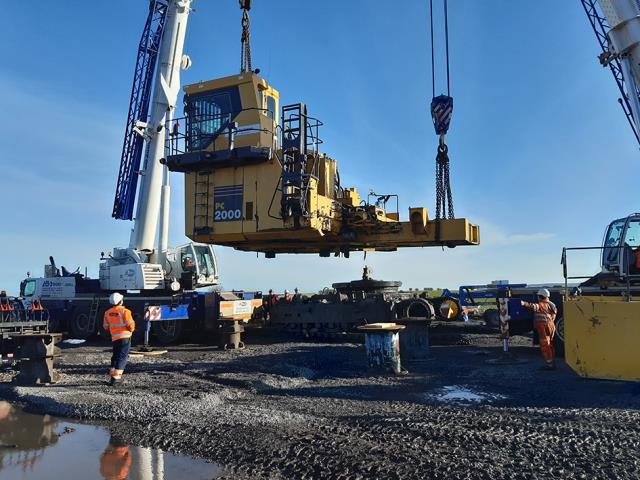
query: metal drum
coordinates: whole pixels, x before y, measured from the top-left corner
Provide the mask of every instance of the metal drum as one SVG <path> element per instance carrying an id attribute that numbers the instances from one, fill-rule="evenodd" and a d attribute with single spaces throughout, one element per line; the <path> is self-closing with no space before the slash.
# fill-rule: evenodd
<path id="1" fill-rule="evenodd" d="M 399 374 L 403 373 L 401 365 L 399 332 L 405 329 L 405 326 L 392 323 L 374 323 L 358 327 L 358 330 L 365 333 L 365 347 L 367 356 L 368 366 L 370 369 L 382 372 L 392 372 L 395 374 Z"/>

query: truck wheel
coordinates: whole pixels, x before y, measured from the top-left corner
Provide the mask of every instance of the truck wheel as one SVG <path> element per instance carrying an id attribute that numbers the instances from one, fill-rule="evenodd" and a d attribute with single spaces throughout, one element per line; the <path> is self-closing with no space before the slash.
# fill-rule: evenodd
<path id="1" fill-rule="evenodd" d="M 158 343 L 162 345 L 166 345 L 177 342 L 182 337 L 183 325 L 183 320 L 167 320 L 165 321 L 152 322 L 152 327 L 151 332 Z"/>
<path id="2" fill-rule="evenodd" d="M 499 310 L 492 308 L 486 310 L 483 314 L 483 318 L 486 325 L 492 328 L 500 328 L 500 321 Z"/>
<path id="3" fill-rule="evenodd" d="M 565 353 L 564 334 L 564 321 L 563 317 L 558 317 L 555 321 L 555 328 L 556 326 L 555 334 L 553 338 L 553 344 L 556 357 L 563 358 Z"/>
<path id="4" fill-rule="evenodd" d="M 456 298 L 450 297 L 445 297 L 441 299 L 441 300 L 436 311 L 436 315 L 439 320 L 450 321 L 457 321 L 461 319 L 461 310 L 459 302 Z"/>
<path id="5" fill-rule="evenodd" d="M 56 315 L 50 315 L 48 321 L 48 331 L 49 333 L 56 332 L 54 333 L 60 332 L 60 321 L 58 316 Z"/>
<path id="6" fill-rule="evenodd" d="M 86 339 L 90 337 L 96 333 L 96 322 L 91 322 L 88 315 L 85 313 L 80 313 L 75 315 L 71 321 L 69 327 L 71 333 L 74 338 L 82 339 Z"/>

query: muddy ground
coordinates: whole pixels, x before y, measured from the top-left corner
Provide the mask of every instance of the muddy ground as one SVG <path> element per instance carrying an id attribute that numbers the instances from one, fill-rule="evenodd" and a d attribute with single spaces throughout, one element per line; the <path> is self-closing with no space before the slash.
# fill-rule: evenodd
<path id="1" fill-rule="evenodd" d="M 0 373 L 0 396 L 25 404 L 30 411 L 101 421 L 130 443 L 207 458 L 225 466 L 225 478 L 250 478 L 423 479 L 640 478 L 640 391 L 632 384 L 580 379 L 562 361 L 557 372 L 540 372 L 541 358 L 529 338 L 515 337 L 513 351 L 522 362 L 504 367 L 487 363 L 501 351 L 496 336 L 475 325 L 435 325 L 432 331 L 433 345 L 429 361 L 407 365 L 408 376 L 371 375 L 367 370 L 363 345 L 352 343 L 313 343 L 263 330 L 245 334 L 246 350 L 229 352 L 198 344 L 174 347 L 164 356 L 131 359 L 126 375 L 126 385 L 115 388 L 105 385 L 109 351 L 107 343 L 66 347 L 57 365 L 62 377 L 58 385 L 19 388 L 11 384 L 11 372 Z"/>

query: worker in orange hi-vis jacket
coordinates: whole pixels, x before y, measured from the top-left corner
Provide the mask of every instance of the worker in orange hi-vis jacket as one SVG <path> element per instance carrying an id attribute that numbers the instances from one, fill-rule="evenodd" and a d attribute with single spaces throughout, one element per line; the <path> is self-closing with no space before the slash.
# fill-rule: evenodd
<path id="1" fill-rule="evenodd" d="M 550 294 L 547 289 L 543 288 L 537 291 L 538 302 L 532 303 L 521 301 L 521 305 L 533 312 L 534 327 L 538 334 L 540 347 L 543 356 L 545 360 L 544 370 L 555 370 L 555 354 L 552 341 L 555 333 L 555 320 L 557 313 L 557 306 L 549 300 Z"/>
<path id="2" fill-rule="evenodd" d="M 115 292 L 109 298 L 110 302 L 113 306 L 105 312 L 104 317 L 103 328 L 110 332 L 113 348 L 113 353 L 111 361 L 110 376 L 109 384 L 113 386 L 122 381 L 122 377 L 126 365 L 131 344 L 131 338 L 132 334 L 135 329 L 135 324 L 130 310 L 123 306 L 123 297 L 119 292 Z"/>
<path id="3" fill-rule="evenodd" d="M 103 479 L 108 480 L 125 480 L 128 476 L 132 461 L 132 457 L 128 446 L 117 437 L 112 436 L 107 447 L 101 456 L 100 461 L 100 472 Z"/>

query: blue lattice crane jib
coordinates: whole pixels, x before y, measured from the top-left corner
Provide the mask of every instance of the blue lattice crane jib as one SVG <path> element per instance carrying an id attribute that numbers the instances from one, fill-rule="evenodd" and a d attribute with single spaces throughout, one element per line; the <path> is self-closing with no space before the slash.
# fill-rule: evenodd
<path id="1" fill-rule="evenodd" d="M 140 166 L 145 142 L 144 137 L 136 131 L 138 122 L 147 122 L 154 74 L 168 9 L 167 0 L 150 0 L 149 5 L 149 12 L 138 48 L 129 108 L 114 201 L 112 216 L 117 219 L 132 220 Z"/>

